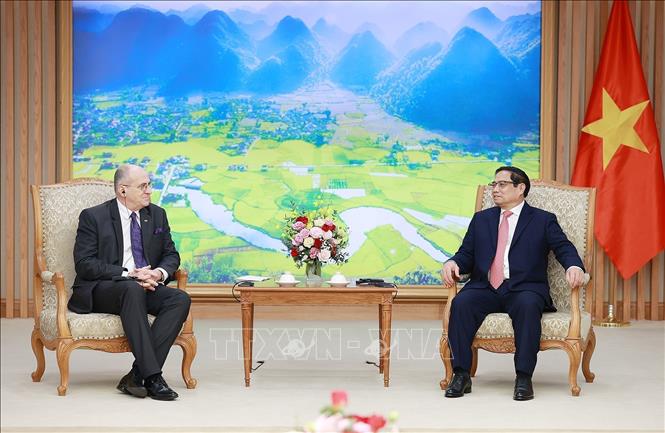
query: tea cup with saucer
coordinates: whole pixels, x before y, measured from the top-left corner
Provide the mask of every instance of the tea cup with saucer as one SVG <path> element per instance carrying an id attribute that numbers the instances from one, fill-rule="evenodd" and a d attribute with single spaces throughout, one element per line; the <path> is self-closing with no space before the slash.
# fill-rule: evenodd
<path id="1" fill-rule="evenodd" d="M 341 272 L 337 272 L 331 277 L 330 281 L 327 281 L 328 284 L 333 287 L 345 287 L 350 283 L 342 273 Z"/>
<path id="2" fill-rule="evenodd" d="M 281 287 L 292 287 L 296 286 L 299 282 L 290 272 L 284 272 L 276 282 Z"/>

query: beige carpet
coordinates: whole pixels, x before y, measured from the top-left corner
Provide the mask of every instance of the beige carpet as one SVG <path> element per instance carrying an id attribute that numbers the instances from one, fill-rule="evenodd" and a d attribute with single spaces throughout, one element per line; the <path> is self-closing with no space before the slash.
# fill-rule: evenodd
<path id="1" fill-rule="evenodd" d="M 473 380 L 473 393 L 459 399 L 445 399 L 438 386 L 443 371 L 437 348 L 440 331 L 439 321 L 395 321 L 390 388 L 385 388 L 377 369 L 365 361 L 376 361 L 376 323 L 368 321 L 263 321 L 256 312 L 255 360 L 267 360 L 252 376 L 252 387 L 244 388 L 239 322 L 234 320 L 195 320 L 198 350 L 192 373 L 200 385 L 194 390 L 185 389 L 179 371 L 181 356 L 179 348 L 173 350 L 165 367 L 165 378 L 181 396 L 175 403 L 128 397 L 114 390 L 117 382 L 131 367 L 131 355 L 78 350 L 71 355 L 69 392 L 66 397 L 56 396 L 59 377 L 54 352 L 46 351 L 47 370 L 40 384 L 31 382 L 30 373 L 36 366 L 30 345 L 31 320 L 1 320 L 1 431 L 6 432 L 60 432 L 64 431 L 155 432 L 281 432 L 297 430 L 317 417 L 319 409 L 328 402 L 331 389 L 345 389 L 349 395 L 349 411 L 361 414 L 399 412 L 399 427 L 401 432 L 552 432 L 571 431 L 594 432 L 663 432 L 665 428 L 665 324 L 661 322 L 633 322 L 631 327 L 620 329 L 597 329 L 598 344 L 591 364 L 596 376 L 595 384 L 586 384 L 580 372 L 581 397 L 571 397 L 567 381 L 568 358 L 563 351 L 541 352 L 534 380 L 536 398 L 528 403 L 512 401 L 513 373 L 512 356 L 481 352 L 477 377 Z"/>

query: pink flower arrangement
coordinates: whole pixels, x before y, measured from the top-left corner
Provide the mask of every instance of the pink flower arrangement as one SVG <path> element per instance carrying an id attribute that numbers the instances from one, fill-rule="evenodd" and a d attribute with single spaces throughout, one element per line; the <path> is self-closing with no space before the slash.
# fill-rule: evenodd
<path id="1" fill-rule="evenodd" d="M 346 226 L 340 221 L 336 211 L 327 209 L 306 212 L 294 208 L 285 218 L 282 234 L 282 241 L 298 267 L 304 265 L 314 265 L 320 269 L 321 264 L 332 263 L 340 264 L 346 262 L 349 256 L 343 251 L 348 243 L 348 231 Z"/>
<path id="2" fill-rule="evenodd" d="M 344 411 L 348 402 L 346 391 L 332 391 L 332 405 L 324 407 L 321 411 L 321 415 L 312 423 L 305 427 L 305 431 L 309 433 L 377 433 L 387 426 L 392 433 L 398 432 L 396 421 L 399 415 L 395 412 L 391 412 L 387 418 L 381 415 L 375 414 L 367 416 L 363 416 L 352 414 L 347 415 Z"/>

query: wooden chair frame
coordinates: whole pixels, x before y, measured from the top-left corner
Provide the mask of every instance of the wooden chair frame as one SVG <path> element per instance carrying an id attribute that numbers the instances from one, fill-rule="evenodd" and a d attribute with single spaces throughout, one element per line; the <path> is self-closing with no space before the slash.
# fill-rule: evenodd
<path id="1" fill-rule="evenodd" d="M 72 351 L 79 348 L 98 350 L 113 353 L 132 352 L 127 337 L 108 339 L 73 339 L 67 318 L 67 306 L 69 295 L 62 272 L 47 269 L 43 249 L 41 207 L 39 189 L 49 186 L 32 185 L 31 187 L 33 200 L 35 228 L 34 234 L 35 240 L 34 287 L 34 326 L 31 337 L 31 345 L 37 361 L 37 368 L 31 375 L 33 382 L 40 382 L 45 370 L 44 347 L 55 351 L 60 374 L 60 384 L 57 388 L 59 397 L 67 394 L 69 376 L 69 358 Z M 197 350 L 197 345 L 193 330 L 193 320 L 190 312 L 184 324 L 181 332 L 174 343 L 182 348 L 183 356 L 181 371 L 186 387 L 191 390 L 197 386 L 197 380 L 191 377 L 190 369 Z M 57 305 L 57 338 L 49 340 L 42 334 L 40 326 L 40 318 L 43 305 L 43 282 L 52 284 L 56 287 Z M 180 290 L 186 291 L 188 275 L 187 270 L 181 269 L 175 273 L 174 277 Z M 64 184 L 87 183 L 99 183 L 108 185 L 108 182 L 97 179 L 86 178 L 65 182 Z M 50 186 L 62 186 L 62 183 Z"/>
<path id="2" fill-rule="evenodd" d="M 568 378 L 572 396 L 579 396 L 581 390 L 577 382 L 577 375 L 581 362 L 583 374 L 587 383 L 593 383 L 595 375 L 590 369 L 590 361 L 597 343 L 592 324 L 585 341 L 581 336 L 580 287 L 573 287 L 571 291 L 571 320 L 567 337 L 563 340 L 540 340 L 540 350 L 561 349 L 567 353 L 569 360 Z M 594 246 L 593 237 L 593 228 L 595 205 L 595 189 L 570 186 L 554 181 L 533 180 L 531 186 L 547 186 L 565 190 L 589 190 L 589 200 L 586 225 L 587 229 L 585 253 L 583 260 L 587 271 L 591 270 Z M 445 390 L 453 376 L 452 356 L 448 342 L 448 328 L 452 301 L 463 285 L 458 283 L 449 288 L 449 296 L 445 307 L 443 319 L 443 330 L 440 342 L 440 355 L 445 367 L 445 376 L 440 382 L 441 389 Z M 481 338 L 475 337 L 472 344 L 472 352 L 473 356 L 470 374 L 474 378 L 477 369 L 478 359 L 478 349 L 482 349 L 496 353 L 515 353 L 515 347 L 514 338 Z M 482 206 L 483 196 L 486 186 L 480 185 L 477 191 L 475 210 L 480 210 Z M 585 311 L 590 312 L 590 303 L 588 297 L 585 303 Z M 587 280 L 584 285 L 588 284 L 589 272 L 587 272 Z"/>

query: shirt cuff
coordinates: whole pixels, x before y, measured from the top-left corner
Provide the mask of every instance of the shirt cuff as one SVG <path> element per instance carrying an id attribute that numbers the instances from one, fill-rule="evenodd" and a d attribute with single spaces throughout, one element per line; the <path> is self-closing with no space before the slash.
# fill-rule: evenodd
<path id="1" fill-rule="evenodd" d="M 160 271 L 162 275 L 162 279 L 159 281 L 157 282 L 162 283 L 168 278 L 168 273 L 162 268 L 160 267 L 156 268 L 156 269 Z"/>
<path id="2" fill-rule="evenodd" d="M 581 270 L 583 273 L 584 271 L 581 267 L 573 265 L 574 266 L 570 266 L 566 271 L 566 272 L 571 269 L 575 268 Z"/>
<path id="3" fill-rule="evenodd" d="M 128 276 L 128 271 L 124 270 L 121 275 L 123 277 L 127 278 Z"/>

